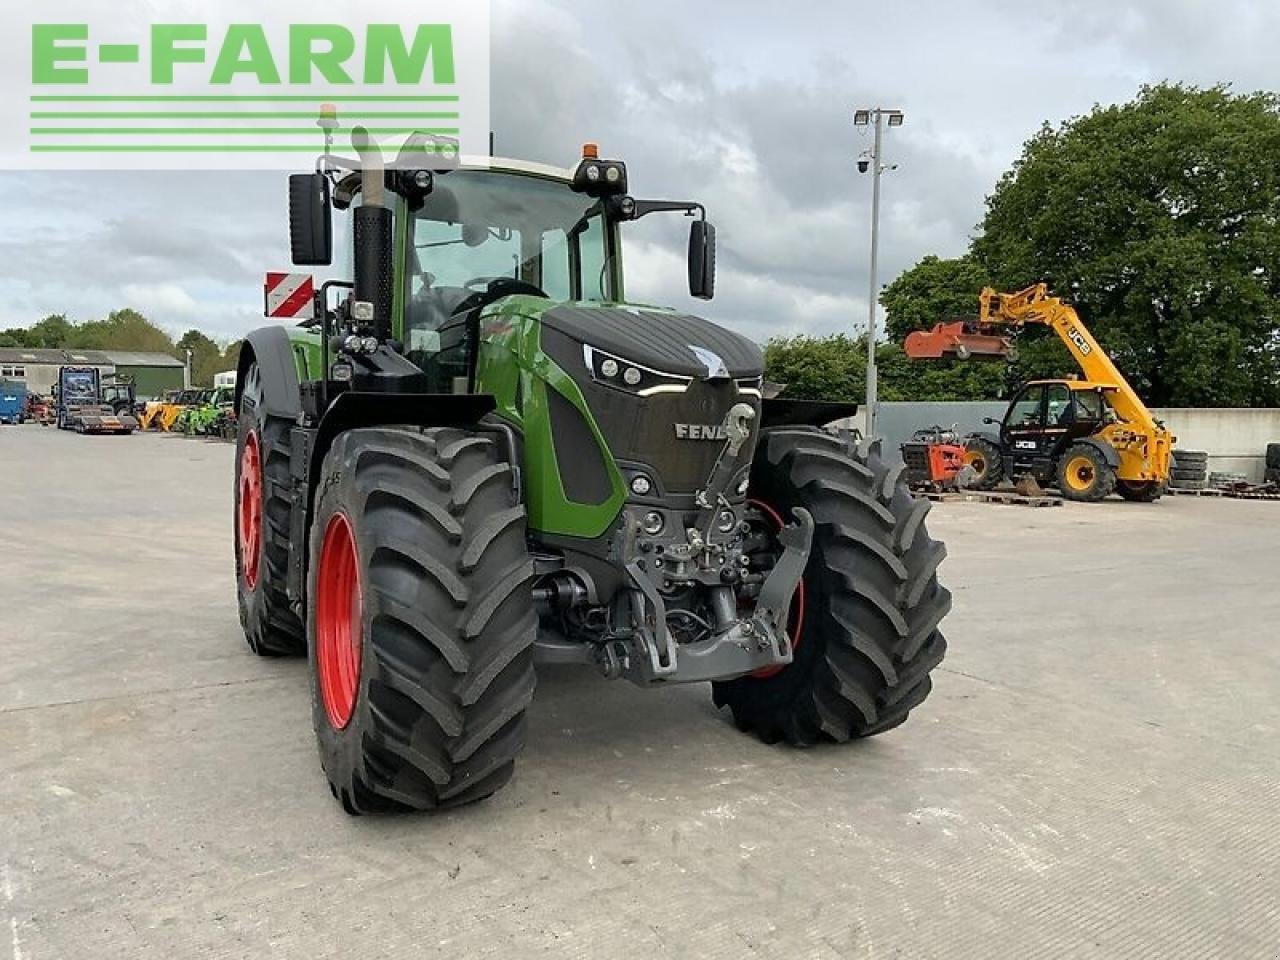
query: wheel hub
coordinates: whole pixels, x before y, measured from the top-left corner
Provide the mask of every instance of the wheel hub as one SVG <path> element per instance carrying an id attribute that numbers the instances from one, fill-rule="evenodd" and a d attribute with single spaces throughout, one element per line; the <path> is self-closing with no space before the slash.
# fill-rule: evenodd
<path id="1" fill-rule="evenodd" d="M 362 648 L 362 597 L 357 553 L 351 524 L 343 513 L 336 513 L 329 520 L 325 530 L 317 574 L 316 621 L 316 666 L 321 697 L 330 725 L 337 730 L 344 729 L 350 722 L 358 696 Z"/>
<path id="2" fill-rule="evenodd" d="M 1078 490 L 1087 490 L 1093 485 L 1096 475 L 1094 465 L 1085 457 L 1075 457 L 1068 466 L 1067 475 L 1074 488 Z"/>
<path id="3" fill-rule="evenodd" d="M 241 575 L 245 585 L 250 590 L 255 589 L 258 581 L 262 538 L 262 514 L 263 510 L 261 453 L 257 431 L 250 431 L 246 438 L 241 457 L 239 490 L 240 498 L 237 528 Z"/>

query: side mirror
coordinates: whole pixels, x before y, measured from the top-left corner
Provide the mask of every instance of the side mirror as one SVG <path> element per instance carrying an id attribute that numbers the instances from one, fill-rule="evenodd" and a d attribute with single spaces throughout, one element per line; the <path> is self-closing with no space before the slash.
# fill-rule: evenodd
<path id="1" fill-rule="evenodd" d="M 691 223 L 688 253 L 688 275 L 690 295 L 698 299 L 710 300 L 714 297 L 716 264 L 716 237 L 714 225 L 704 220 L 699 219 Z"/>
<path id="2" fill-rule="evenodd" d="M 331 264 L 333 255 L 332 224 L 330 213 L 330 183 L 322 173 L 289 175 L 289 214 L 290 238 L 293 264 L 303 266 L 326 266 Z"/>

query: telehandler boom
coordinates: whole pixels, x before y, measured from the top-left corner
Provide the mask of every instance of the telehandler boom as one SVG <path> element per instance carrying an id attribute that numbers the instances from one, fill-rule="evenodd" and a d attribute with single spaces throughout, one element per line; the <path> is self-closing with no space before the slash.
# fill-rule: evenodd
<path id="1" fill-rule="evenodd" d="M 1163 493 L 1169 474 L 1173 436 L 1153 415 L 1070 305 L 1049 294 L 1043 282 L 1014 293 L 999 293 L 987 287 L 980 294 L 980 312 L 976 321 L 955 321 L 936 325 L 931 331 L 916 331 L 907 337 L 903 348 L 911 359 L 1016 358 L 1013 340 L 1002 328 L 1015 332 L 1031 324 L 1050 326 L 1073 356 L 1085 379 L 1041 380 L 1027 383 L 1011 402 L 998 434 L 978 433 L 967 439 L 968 459 L 979 476 L 974 486 L 990 488 L 1003 479 L 1031 473 L 1041 482 L 1055 483 L 1069 499 L 1096 501 L 1115 491 L 1130 500 L 1153 501 Z"/>

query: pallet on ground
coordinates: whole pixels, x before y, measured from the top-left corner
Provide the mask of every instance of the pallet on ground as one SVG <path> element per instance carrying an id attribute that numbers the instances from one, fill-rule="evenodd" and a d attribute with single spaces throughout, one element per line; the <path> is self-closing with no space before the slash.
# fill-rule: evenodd
<path id="1" fill-rule="evenodd" d="M 1053 495 L 1026 495 L 1010 490 L 977 491 L 972 489 L 959 491 L 920 491 L 915 494 L 936 502 L 980 502 L 1021 505 L 1033 507 L 1049 507 L 1060 506 L 1064 503 L 1061 497 Z"/>

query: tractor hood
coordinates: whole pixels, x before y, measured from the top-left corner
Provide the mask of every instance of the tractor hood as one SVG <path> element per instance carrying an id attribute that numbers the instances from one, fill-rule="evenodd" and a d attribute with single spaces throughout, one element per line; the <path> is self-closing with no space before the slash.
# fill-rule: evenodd
<path id="1" fill-rule="evenodd" d="M 762 350 L 753 341 L 698 317 L 642 307 L 564 305 L 549 309 L 541 317 L 542 325 L 574 341 L 659 372 L 702 379 L 723 378 L 753 378 L 762 376 L 764 365 Z"/>

